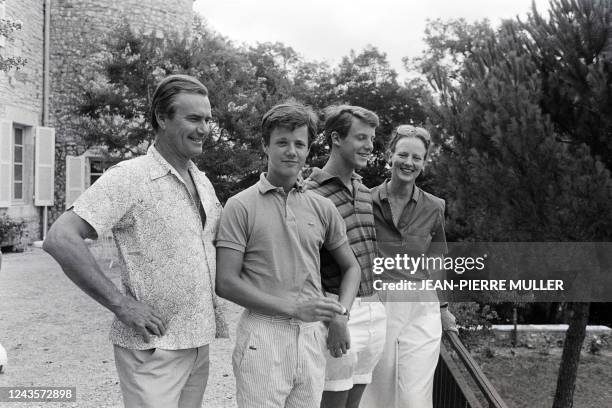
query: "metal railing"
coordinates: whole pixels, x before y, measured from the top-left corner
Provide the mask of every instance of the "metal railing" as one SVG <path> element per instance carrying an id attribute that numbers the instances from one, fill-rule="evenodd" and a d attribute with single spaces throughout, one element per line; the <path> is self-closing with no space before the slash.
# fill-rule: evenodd
<path id="1" fill-rule="evenodd" d="M 459 338 L 458 333 L 451 331 L 445 331 L 444 335 L 450 350 L 442 342 L 439 361 L 434 378 L 433 404 L 434 408 L 483 408 L 483 403 L 487 404 L 489 408 L 508 408 L 505 403 Z M 481 397 L 478 398 L 472 384 L 476 384 Z M 451 357 L 451 352 L 455 353 L 458 358 Z"/>

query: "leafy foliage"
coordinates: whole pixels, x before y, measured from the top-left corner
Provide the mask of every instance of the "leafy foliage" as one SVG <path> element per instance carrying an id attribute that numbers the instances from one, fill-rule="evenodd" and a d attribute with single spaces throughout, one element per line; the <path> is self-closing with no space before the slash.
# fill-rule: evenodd
<path id="1" fill-rule="evenodd" d="M 20 57 L 10 57 L 0 54 L 0 72 L 7 72 L 13 69 L 19 70 L 23 66 L 27 63 L 27 59 Z M 4 37 L 10 40 L 14 32 L 22 29 L 22 22 L 6 18 L 4 19 L 0 19 L 0 37 Z M 2 47 L 3 52 L 7 47 Z"/>
<path id="2" fill-rule="evenodd" d="M 439 103 L 430 106 L 432 119 L 436 125 L 441 144 L 439 160 L 434 167 L 438 191 L 448 200 L 449 236 L 454 239 L 491 241 L 609 241 L 612 229 L 612 211 L 610 170 L 612 63 L 603 53 L 611 25 L 610 1 L 560 0 L 552 3 L 549 17 L 546 21 L 534 10 L 526 22 L 507 21 L 497 30 L 489 29 L 486 22 L 470 25 L 461 20 L 448 23 L 436 22 L 427 39 L 431 49 L 417 63 L 436 91 Z M 570 304 L 570 327 L 567 334 L 558 381 L 554 407 L 571 406 L 580 351 L 588 318 L 588 303 Z"/>
<path id="3" fill-rule="evenodd" d="M 490 340 L 493 335 L 491 330 L 493 322 L 499 318 L 496 312 L 488 305 L 483 305 L 473 302 L 452 303 L 452 313 L 456 316 L 459 327 L 459 333 L 462 340 L 468 347 L 472 348 L 480 346 Z"/>
<path id="4" fill-rule="evenodd" d="M 4 214 L 0 216 L 0 243 L 11 238 L 15 238 L 20 239 L 25 229 L 26 225 L 25 221 L 11 218 L 8 215 Z"/>
<path id="5" fill-rule="evenodd" d="M 542 72 L 526 45 L 530 39 L 516 22 L 506 22 L 492 38 L 471 41 L 476 44 L 469 52 L 453 50 L 461 54 L 461 75 L 454 79 L 436 77 L 439 70 L 429 61 L 421 67 L 439 94 L 440 105 L 431 106 L 441 144 L 440 156 L 434 166 L 438 190 L 448 201 L 450 237 L 486 241 L 581 241 L 608 239 L 611 224 L 608 217 L 612 211 L 608 197 L 610 177 L 605 165 L 599 158 L 592 155 L 588 145 L 581 143 L 564 143 L 551 117 L 544 112 L 542 105 L 547 96 L 542 89 Z M 454 34 L 471 33 L 475 30 L 457 29 Z M 600 107 L 600 116 L 608 108 Z M 446 30 L 447 24 L 439 29 Z"/>
<path id="6" fill-rule="evenodd" d="M 116 160 L 143 154 L 152 141 L 153 135 L 147 111 L 156 83 L 167 74 L 186 73 L 199 78 L 208 87 L 215 120 L 211 137 L 204 147 L 206 153 L 196 160 L 198 165 L 211 179 L 222 201 L 254 183 L 264 166 L 259 129 L 262 114 L 274 105 L 289 99 L 295 99 L 319 109 L 331 104 L 352 103 L 371 109 L 381 116 L 381 126 L 378 132 L 377 153 L 371 166 L 363 172 L 366 184 L 373 185 L 381 182 L 385 175 L 383 148 L 385 138 L 395 124 L 410 122 L 425 123 L 426 117 L 422 101 L 432 99 L 425 83 L 414 80 L 402 86 L 397 81 L 397 73 L 390 67 L 385 55 L 372 46 L 359 53 L 352 52 L 335 70 L 325 63 L 306 61 L 291 48 L 281 43 L 265 43 L 250 47 L 238 47 L 225 38 L 209 29 L 203 21 L 195 20 L 192 37 L 168 36 L 162 39 L 135 33 L 127 26 L 117 31 L 110 40 L 106 51 L 98 55 L 98 62 L 87 75 L 92 79 L 84 86 L 84 96 L 79 104 L 79 125 L 84 131 L 84 138 L 89 146 L 100 145 L 107 147 L 109 155 Z M 321 139 L 311 147 L 311 164 L 322 167 L 329 153 Z"/>

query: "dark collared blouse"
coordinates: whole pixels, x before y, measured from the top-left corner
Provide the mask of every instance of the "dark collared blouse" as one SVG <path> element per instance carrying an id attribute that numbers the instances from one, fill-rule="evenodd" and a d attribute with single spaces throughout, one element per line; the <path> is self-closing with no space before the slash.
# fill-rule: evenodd
<path id="1" fill-rule="evenodd" d="M 394 222 L 389 201 L 387 187 L 388 179 L 380 185 L 372 189 L 373 208 L 377 240 L 381 256 L 392 258 L 406 254 L 413 257 L 441 255 L 447 252 L 446 239 L 444 225 L 444 214 L 445 204 L 444 200 L 426 192 L 415 185 L 412 196 L 408 203 L 403 210 L 396 226 Z M 424 279 L 428 276 L 424 271 L 418 271 L 412 275 L 404 270 L 395 269 L 384 272 L 383 280 L 397 280 L 409 278 Z"/>

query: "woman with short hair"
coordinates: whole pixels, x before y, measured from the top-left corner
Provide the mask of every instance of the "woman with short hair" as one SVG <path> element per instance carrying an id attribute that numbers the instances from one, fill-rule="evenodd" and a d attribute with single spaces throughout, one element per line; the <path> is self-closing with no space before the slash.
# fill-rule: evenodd
<path id="1" fill-rule="evenodd" d="M 440 305 L 435 291 L 402 290 L 381 292 L 381 297 L 385 303 L 387 314 L 387 338 L 383 355 L 373 374 L 373 383 L 366 389 L 361 407 L 427 408 L 432 406 L 433 379 L 439 356 L 442 328 L 455 330 L 454 318 L 447 308 L 447 304 Z M 431 257 L 442 256 L 447 252 L 444 225 L 444 200 L 422 190 L 414 183 L 425 168 L 431 142 L 430 134 L 423 128 L 402 124 L 394 130 L 387 151 L 388 162 L 390 166 L 391 178 L 372 190 L 377 240 L 382 257 L 396 259 L 397 255 L 415 257 Z M 430 278 L 427 270 L 408 270 L 405 265 L 397 265 L 392 269 L 386 269 L 380 277 L 386 282 L 415 281 L 415 287 L 421 286 L 419 281 Z"/>

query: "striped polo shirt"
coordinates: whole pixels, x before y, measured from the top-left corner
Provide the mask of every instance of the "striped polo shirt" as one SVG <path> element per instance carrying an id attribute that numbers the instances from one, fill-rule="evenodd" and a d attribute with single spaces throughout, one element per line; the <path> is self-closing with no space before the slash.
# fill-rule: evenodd
<path id="1" fill-rule="evenodd" d="M 374 294 L 372 266 L 373 260 L 378 255 L 371 192 L 361 181 L 361 177 L 354 172 L 351 177 L 353 192 L 348 189 L 340 179 L 318 168 L 314 168 L 309 178 L 305 181 L 304 185 L 307 189 L 331 200 L 338 209 L 346 224 L 346 231 L 349 243 L 357 259 L 361 269 L 361 280 L 357 296 L 366 297 Z M 321 278 L 323 288 L 328 292 L 338 294 L 342 278 L 340 268 L 326 249 L 321 248 Z"/>

